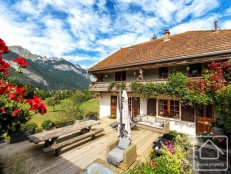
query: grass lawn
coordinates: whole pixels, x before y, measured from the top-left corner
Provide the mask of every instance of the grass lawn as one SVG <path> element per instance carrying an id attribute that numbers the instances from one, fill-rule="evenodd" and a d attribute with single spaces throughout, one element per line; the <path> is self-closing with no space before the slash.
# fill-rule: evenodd
<path id="1" fill-rule="evenodd" d="M 53 108 L 49 106 L 47 108 L 47 113 L 43 115 L 39 114 L 34 115 L 30 121 L 28 122 L 33 122 L 37 124 L 40 128 L 43 121 L 47 120 L 58 121 L 56 120 L 60 119 L 58 115 L 59 115 L 59 111 L 63 109 L 62 106 L 63 105 L 57 105 L 56 107 L 55 105 L 55 109 L 53 112 Z M 90 111 L 94 112 L 98 112 L 99 110 L 99 98 L 93 98 L 87 101 L 88 102 L 83 103 L 84 108 L 86 109 L 86 113 Z M 61 102 L 64 102 L 69 99 L 66 99 Z M 45 103 L 47 102 L 45 101 L 44 101 Z"/>
<path id="2" fill-rule="evenodd" d="M 99 97 L 97 98 L 93 98 L 89 100 L 84 103 L 83 104 L 83 105 L 88 113 L 90 111 L 94 112 L 98 112 L 99 114 L 99 104 L 100 100 Z"/>

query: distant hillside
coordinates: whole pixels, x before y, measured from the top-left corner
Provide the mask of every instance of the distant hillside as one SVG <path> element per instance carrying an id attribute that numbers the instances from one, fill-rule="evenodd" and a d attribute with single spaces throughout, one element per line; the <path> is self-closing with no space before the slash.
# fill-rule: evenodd
<path id="1" fill-rule="evenodd" d="M 44 89 L 54 90 L 63 89 L 84 89 L 88 87 L 90 81 L 86 70 L 81 68 L 79 65 L 75 65 L 62 58 L 47 58 L 46 56 L 42 56 L 34 54 L 32 54 L 29 50 L 25 49 L 20 46 L 9 46 L 10 53 L 2 57 L 11 64 L 12 68 L 17 68 L 17 64 L 13 63 L 11 60 L 16 57 L 21 56 L 25 58 L 29 62 L 29 66 L 23 70 L 24 74 L 14 74 L 10 76 L 16 76 L 20 81 L 32 84 L 33 86 L 38 87 Z"/>

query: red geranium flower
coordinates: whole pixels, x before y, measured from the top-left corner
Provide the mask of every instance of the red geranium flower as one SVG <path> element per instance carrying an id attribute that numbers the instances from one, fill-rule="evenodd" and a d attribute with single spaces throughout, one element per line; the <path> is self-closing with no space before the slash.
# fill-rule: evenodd
<path id="1" fill-rule="evenodd" d="M 24 61 L 26 60 L 21 57 L 17 57 L 19 58 L 15 58 L 11 61 L 18 63 L 18 65 L 22 68 L 24 68 L 28 66 L 30 64 L 26 61 Z"/>
<path id="2" fill-rule="evenodd" d="M 17 114 L 22 110 L 19 108 L 18 108 L 14 110 L 11 115 L 14 117 L 18 115 Z"/>
<path id="3" fill-rule="evenodd" d="M 35 96 L 34 97 L 33 99 L 29 99 L 24 102 L 25 103 L 26 103 L 30 104 L 31 108 L 28 110 L 39 110 L 37 111 L 41 114 L 43 114 L 47 112 L 46 107 L 46 105 L 41 102 L 43 101 L 39 98 Z"/>
<path id="4" fill-rule="evenodd" d="M 5 108 L 3 107 L 1 109 L 0 107 L 0 111 L 3 113 L 7 113 L 5 111 Z"/>
<path id="5" fill-rule="evenodd" d="M 8 48 L 5 43 L 1 38 L 0 40 L 0 55 L 4 54 L 8 54 L 9 52 Z"/>
<path id="6" fill-rule="evenodd" d="M 4 75 L 6 75 L 10 72 L 9 71 L 8 69 L 10 68 L 10 65 L 1 58 L 3 57 L 0 57 L 0 72 L 3 72 Z"/>

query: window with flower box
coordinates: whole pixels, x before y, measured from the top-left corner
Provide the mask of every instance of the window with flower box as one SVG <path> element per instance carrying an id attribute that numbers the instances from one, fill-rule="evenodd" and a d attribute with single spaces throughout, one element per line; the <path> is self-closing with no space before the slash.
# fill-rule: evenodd
<path id="1" fill-rule="evenodd" d="M 159 99 L 159 115 L 162 116 L 172 118 L 179 118 L 179 101 L 177 100 L 171 100 L 163 99 Z"/>

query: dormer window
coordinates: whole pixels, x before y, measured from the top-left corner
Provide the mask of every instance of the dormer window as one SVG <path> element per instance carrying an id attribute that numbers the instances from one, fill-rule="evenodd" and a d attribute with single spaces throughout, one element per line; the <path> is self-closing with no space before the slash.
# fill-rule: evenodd
<path id="1" fill-rule="evenodd" d="M 168 67 L 162 67 L 160 68 L 159 69 L 159 77 L 160 79 L 164 79 L 168 78 Z"/>
<path id="2" fill-rule="evenodd" d="M 115 81 L 126 81 L 126 71 L 121 71 L 119 72 L 115 72 Z"/>
<path id="3" fill-rule="evenodd" d="M 188 76 L 191 77 L 201 77 L 201 64 L 192 64 L 188 66 Z"/>

